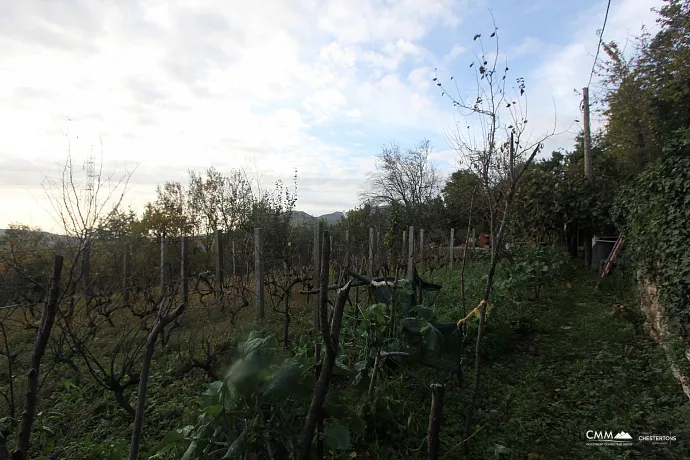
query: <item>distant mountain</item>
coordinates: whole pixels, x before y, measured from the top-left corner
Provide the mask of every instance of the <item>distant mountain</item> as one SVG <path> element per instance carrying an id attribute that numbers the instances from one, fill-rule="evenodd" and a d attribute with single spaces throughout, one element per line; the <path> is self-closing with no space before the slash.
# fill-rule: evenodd
<path id="1" fill-rule="evenodd" d="M 292 211 L 291 221 L 293 225 L 301 225 L 313 221 L 314 217 L 311 215 L 302 211 Z"/>
<path id="2" fill-rule="evenodd" d="M 325 220 L 327 224 L 331 225 L 336 224 L 345 217 L 345 213 L 337 211 L 332 213 L 319 216 L 319 219 Z"/>
<path id="3" fill-rule="evenodd" d="M 309 223 L 317 218 L 303 211 L 292 211 L 292 221 L 293 225 L 300 225 Z M 344 213 L 339 211 L 335 212 L 318 216 L 318 219 L 324 220 L 327 224 L 332 225 L 337 223 L 346 216 Z"/>

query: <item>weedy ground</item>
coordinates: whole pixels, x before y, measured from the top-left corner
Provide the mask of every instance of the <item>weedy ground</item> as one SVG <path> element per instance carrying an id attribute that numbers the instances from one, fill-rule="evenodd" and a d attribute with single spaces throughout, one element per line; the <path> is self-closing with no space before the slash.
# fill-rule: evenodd
<path id="1" fill-rule="evenodd" d="M 615 273 L 597 286 L 598 279 L 580 269 L 571 269 L 550 280 L 536 292 L 526 284 L 512 283 L 500 270 L 485 334 L 481 386 L 470 446 L 470 459 L 679 459 L 690 458 L 690 404 L 668 368 L 663 352 L 644 331 L 637 290 L 624 272 Z M 426 458 L 426 437 L 431 383 L 445 384 L 445 415 L 441 431 L 441 458 L 459 458 L 466 406 L 473 384 L 476 323 L 474 319 L 468 328 L 462 378 L 410 362 L 389 363 L 387 377 L 376 385 L 381 390 L 375 401 L 390 417 L 364 436 L 354 436 L 349 450 L 331 458 L 360 458 L 383 459 Z M 77 376 L 62 367 L 51 374 L 43 389 L 34 439 L 38 455 L 45 450 L 47 458 L 84 459 L 124 459 L 132 424 L 109 393 L 93 383 L 88 375 Z M 150 380 L 142 458 L 179 458 L 186 447 L 180 443 L 159 451 L 159 444 L 167 432 L 194 423 L 202 406 L 202 392 L 209 381 L 201 370 L 180 374 L 176 355 L 158 348 Z M 458 271 L 441 269 L 423 275 L 427 280 L 444 285 L 434 307 L 439 320 L 456 321 L 462 313 Z M 588 447 L 585 437 L 586 430 L 628 432 L 635 438 L 631 447 Z M 467 310 L 471 310 L 480 298 L 487 266 L 484 262 L 473 262 L 466 268 Z M 215 326 L 240 342 L 256 327 L 251 310 L 246 310 L 234 328 L 219 318 L 212 319 Z M 360 400 L 368 382 L 354 386 L 342 375 L 334 383 L 330 395 L 347 404 Z M 301 297 L 294 302 L 291 329 L 294 338 L 308 333 L 312 316 Z M 283 316 L 267 308 L 267 319 L 260 326 L 281 339 Z M 676 435 L 677 441 L 665 446 L 639 442 L 636 437 L 643 433 Z M 219 374 L 232 362 L 232 352 L 223 358 Z M 361 293 L 360 300 L 366 304 L 367 296 Z M 346 323 L 344 337 L 350 332 Z"/>

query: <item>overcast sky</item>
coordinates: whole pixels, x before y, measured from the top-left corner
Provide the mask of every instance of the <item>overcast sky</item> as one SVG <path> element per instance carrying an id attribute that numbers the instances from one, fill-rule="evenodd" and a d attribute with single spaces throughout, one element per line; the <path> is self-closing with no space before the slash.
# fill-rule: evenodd
<path id="1" fill-rule="evenodd" d="M 508 56 L 511 78 L 526 78 L 528 113 L 536 136 L 551 125 L 556 111 L 559 131 L 568 131 L 549 142 L 548 149 L 570 148 L 578 128 L 579 97 L 573 91 L 587 85 L 607 1 L 411 0 L 236 1 L 206 0 L 101 2 L 85 0 L 0 0 L 0 229 L 15 221 L 55 229 L 41 186 L 42 177 L 55 174 L 70 145 L 80 173 L 92 145 L 97 153 L 102 138 L 105 167 L 112 169 L 138 164 L 126 203 L 138 210 L 155 198 L 155 185 L 170 179 L 186 182 L 188 169 L 244 167 L 260 172 L 267 181 L 283 178 L 288 181 L 297 168 L 299 187 L 297 208 L 315 215 L 355 207 L 358 193 L 383 143 L 394 141 L 407 148 L 423 138 L 431 139 L 436 163 L 448 174 L 457 167 L 457 156 L 444 140 L 443 130 L 454 124 L 454 108 L 431 81 L 436 67 L 443 78 L 453 75 L 461 88 L 473 88 L 471 63 L 478 44 L 471 39 L 475 33 L 491 34 L 491 10 L 498 25 L 502 51 Z M 604 39 L 621 41 L 638 33 L 643 23 L 653 28 L 656 15 L 649 10 L 661 1 L 613 0 Z"/>

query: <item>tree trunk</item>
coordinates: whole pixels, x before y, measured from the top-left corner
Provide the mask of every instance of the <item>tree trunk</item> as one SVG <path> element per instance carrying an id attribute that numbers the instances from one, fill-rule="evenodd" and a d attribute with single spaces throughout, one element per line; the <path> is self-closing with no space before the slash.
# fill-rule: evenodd
<path id="1" fill-rule="evenodd" d="M 503 243 L 507 228 L 510 219 L 513 201 L 519 180 L 532 162 L 540 149 L 539 144 L 525 163 L 517 176 L 513 178 L 509 192 L 506 201 L 504 212 L 497 232 L 493 234 L 494 228 L 492 225 L 491 256 L 491 263 L 486 282 L 483 298 L 484 305 L 480 310 L 480 318 L 475 349 L 475 382 L 473 392 L 467 412 L 461 448 L 461 455 L 465 457 L 468 453 L 468 440 L 471 434 L 473 418 L 477 400 L 480 389 L 481 375 L 481 346 L 483 337 L 486 318 L 486 311 L 492 290 L 493 280 L 498 262 L 503 251 Z M 513 147 L 511 138 L 511 152 Z"/>
<path id="2" fill-rule="evenodd" d="M 135 417 L 135 411 L 124 396 L 124 391 L 121 387 L 113 390 L 114 395 L 117 402 L 120 407 L 131 417 Z"/>
<path id="3" fill-rule="evenodd" d="M 128 460 L 137 460 L 141 439 L 146 401 L 147 393 L 148 380 L 150 372 L 150 366 L 158 337 L 165 325 L 178 318 L 183 312 L 186 307 L 184 303 L 171 312 L 165 315 L 162 314 L 164 302 L 167 300 L 164 298 L 159 310 L 157 318 L 153 328 L 148 336 L 140 375 L 137 402 L 130 448 Z"/>
<path id="4" fill-rule="evenodd" d="M 337 300 L 334 308 L 333 323 L 329 330 L 327 323 L 323 325 L 324 337 L 326 344 L 324 361 L 305 422 L 299 445 L 298 459 L 303 460 L 308 460 L 309 456 L 315 429 L 320 418 L 323 405 L 325 400 L 337 355 L 337 349 L 344 308 L 349 293 L 350 285 L 349 281 L 344 288 L 339 291 Z"/>
<path id="5" fill-rule="evenodd" d="M 63 265 L 63 256 L 55 256 L 54 266 L 49 295 L 44 308 L 31 359 L 31 366 L 28 374 L 27 387 L 24 410 L 21 417 L 21 425 L 17 448 L 13 454 L 13 460 L 23 460 L 27 458 L 30 440 L 30 436 L 35 414 L 38 389 L 38 381 L 41 361 L 50 336 L 56 313 L 59 296 L 59 283 Z"/>

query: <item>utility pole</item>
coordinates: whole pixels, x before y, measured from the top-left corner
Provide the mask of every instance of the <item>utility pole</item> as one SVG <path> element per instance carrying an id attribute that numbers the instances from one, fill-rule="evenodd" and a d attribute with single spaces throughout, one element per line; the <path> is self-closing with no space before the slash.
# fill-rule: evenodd
<path id="1" fill-rule="evenodd" d="M 583 100 L 584 122 L 584 159 L 585 177 L 587 181 L 590 181 L 592 177 L 592 166 L 591 149 L 590 117 L 589 96 L 588 88 L 586 86 L 583 90 Z"/>
<path id="2" fill-rule="evenodd" d="M 584 163 L 586 184 L 585 189 L 588 194 L 592 176 L 591 140 L 590 125 L 590 119 L 589 96 L 588 87 L 584 87 L 583 92 L 584 132 Z M 584 234 L 584 242 L 585 264 L 586 267 L 591 268 L 592 260 L 592 237 L 590 229 L 591 222 L 587 222 Z"/>

